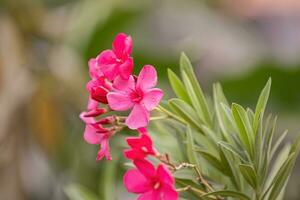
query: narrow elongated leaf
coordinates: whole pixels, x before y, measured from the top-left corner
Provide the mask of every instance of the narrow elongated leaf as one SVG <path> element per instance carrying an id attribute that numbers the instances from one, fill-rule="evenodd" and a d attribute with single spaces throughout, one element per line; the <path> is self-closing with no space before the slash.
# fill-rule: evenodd
<path id="1" fill-rule="evenodd" d="M 189 60 L 185 54 L 183 53 L 182 52 L 180 59 L 180 67 L 182 75 L 183 80 L 185 84 L 189 84 L 190 86 L 185 85 L 190 95 L 189 91 L 193 90 L 199 103 L 201 107 L 201 112 L 203 116 L 205 122 L 210 126 L 212 125 L 212 121 L 207 103 L 204 95 L 202 90 L 196 77 L 192 66 Z M 191 100 L 193 104 L 193 100 L 191 98 Z M 189 90 L 187 87 L 190 87 Z M 186 78 L 184 77 L 187 76 Z"/>
<path id="2" fill-rule="evenodd" d="M 233 129 L 231 124 L 224 111 L 221 104 L 222 103 L 228 106 L 228 102 L 223 92 L 221 85 L 218 83 L 217 83 L 213 85 L 213 90 L 214 104 L 216 112 L 216 116 L 222 132 L 225 139 L 230 142 L 233 143 L 232 138 L 230 137 L 228 132 Z"/>
<path id="3" fill-rule="evenodd" d="M 238 134 L 240 139 L 244 145 L 250 155 L 253 155 L 253 149 L 254 137 L 251 125 L 245 110 L 239 105 L 237 104 L 232 104 L 232 114 L 235 120 L 235 122 L 239 130 Z"/>
<path id="4" fill-rule="evenodd" d="M 250 197 L 249 197 L 242 193 L 235 191 L 225 190 L 221 190 L 223 191 L 219 191 L 208 193 L 202 196 L 203 197 L 218 196 L 227 197 L 231 197 L 235 198 L 239 200 L 251 200 Z"/>
<path id="5" fill-rule="evenodd" d="M 242 174 L 245 179 L 248 183 L 253 189 L 256 189 L 257 185 L 257 177 L 256 173 L 254 169 L 251 165 L 241 164 L 240 163 L 239 167 Z"/>
<path id="6" fill-rule="evenodd" d="M 280 144 L 282 144 L 282 143 L 288 132 L 288 130 L 285 130 L 283 133 L 277 140 L 273 146 L 272 150 L 271 151 L 271 158 L 273 157 L 278 148 L 279 148 Z"/>
<path id="7" fill-rule="evenodd" d="M 278 174 L 275 178 L 274 184 L 270 194 L 269 197 L 270 200 L 275 200 L 278 196 L 282 190 L 284 186 L 290 175 L 292 169 L 293 169 L 295 161 L 295 153 L 294 153 L 290 155 L 283 167 L 279 170 Z"/>
<path id="8" fill-rule="evenodd" d="M 96 195 L 91 192 L 86 188 L 83 186 L 76 184 L 71 184 L 67 186 L 64 189 L 65 194 L 67 195 L 70 200 L 95 200 L 99 199 Z"/>
<path id="9" fill-rule="evenodd" d="M 176 74 L 170 69 L 168 69 L 168 76 L 170 84 L 173 90 L 177 97 L 178 97 L 187 103 L 189 103 L 191 106 L 191 102 L 184 86 L 182 82 Z"/>
<path id="10" fill-rule="evenodd" d="M 187 154 L 188 154 L 187 156 L 189 160 L 190 163 L 195 164 L 198 166 L 199 165 L 195 150 L 194 143 L 194 141 L 192 131 L 189 125 L 188 124 L 186 133 L 187 139 Z"/>
<path id="11" fill-rule="evenodd" d="M 218 145 L 227 150 L 230 151 L 237 156 L 238 156 L 238 157 L 242 162 L 246 163 L 248 162 L 247 157 L 247 156 L 243 154 L 245 153 L 241 151 L 230 144 L 222 141 L 218 142 Z"/>
<path id="12" fill-rule="evenodd" d="M 182 118 L 188 123 L 195 128 L 201 130 L 201 125 L 200 127 L 201 121 L 198 117 L 193 109 L 194 108 L 191 108 L 189 104 L 180 99 L 174 98 L 170 100 L 169 101 L 169 106 Z"/>
<path id="13" fill-rule="evenodd" d="M 271 84 L 271 78 L 269 78 L 269 79 L 262 91 L 260 95 L 256 106 L 254 119 L 253 124 L 253 129 L 254 133 L 256 133 L 259 123 L 260 119 L 262 119 L 264 114 L 265 109 L 266 107 L 270 92 Z"/>
<path id="14" fill-rule="evenodd" d="M 206 160 L 214 167 L 220 171 L 222 172 L 224 169 L 220 160 L 218 159 L 220 158 L 218 158 L 209 152 L 204 150 L 197 149 L 196 152 L 198 153 Z"/>
<path id="15" fill-rule="evenodd" d="M 241 190 L 243 186 L 241 183 L 238 173 L 236 169 L 236 168 L 238 165 L 239 164 L 236 158 L 236 155 L 222 146 L 221 144 L 220 146 L 220 151 L 219 151 L 222 164 L 223 164 L 225 170 L 226 170 L 225 174 L 229 174 L 229 177 L 231 180 L 236 189 Z"/>
<path id="16" fill-rule="evenodd" d="M 283 188 L 283 187 L 289 176 L 294 165 L 295 159 L 295 153 L 293 153 L 289 155 L 289 156 L 280 168 L 278 172 L 272 181 L 270 185 L 264 194 L 263 197 L 265 197 L 270 190 L 270 193 L 268 199 L 269 200 L 275 200 L 280 193 Z"/>

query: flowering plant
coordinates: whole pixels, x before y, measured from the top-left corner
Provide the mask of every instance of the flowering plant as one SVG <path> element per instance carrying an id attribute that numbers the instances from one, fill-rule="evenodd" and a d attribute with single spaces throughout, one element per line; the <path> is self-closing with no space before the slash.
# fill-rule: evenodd
<path id="1" fill-rule="evenodd" d="M 288 132 L 284 132 L 275 142 L 274 135 L 276 124 L 276 117 L 269 115 L 265 118 L 265 112 L 271 85 L 271 78 L 267 83 L 260 95 L 254 111 L 249 108 L 245 108 L 235 103 L 229 104 L 219 83 L 213 84 L 213 97 L 211 103 L 204 95 L 194 73 L 191 63 L 185 54 L 181 54 L 180 63 L 181 80 L 172 70 L 168 69 L 169 80 L 176 97 L 162 103 L 163 91 L 156 87 L 157 81 L 157 74 L 155 68 L 150 65 L 145 65 L 137 76 L 133 74 L 134 62 L 131 56 L 132 46 L 132 38 L 120 32 L 113 41 L 112 50 L 105 50 L 89 61 L 89 70 L 91 79 L 86 86 L 90 95 L 86 112 L 81 113 L 80 117 L 85 123 L 84 139 L 87 143 L 101 145 L 96 160 L 106 159 L 111 161 L 109 142 L 110 138 L 117 134 L 121 134 L 122 130 L 127 127 L 139 135 L 126 138 L 129 148 L 124 150 L 124 156 L 131 162 L 133 167 L 126 172 L 123 179 L 124 185 L 128 192 L 137 194 L 137 200 L 176 200 L 180 198 L 185 199 L 211 199 L 274 200 L 283 198 L 284 190 L 296 160 L 300 147 L 300 139 L 295 140 L 294 144 L 287 144 L 280 149 L 283 140 Z M 154 147 L 156 142 L 152 140 L 151 132 L 167 132 L 178 139 L 177 145 L 182 157 L 172 157 L 166 152 L 160 152 Z M 158 125 L 150 131 L 148 125 L 153 122 Z M 155 111 L 155 117 L 149 117 L 154 113 L 150 111 Z M 128 116 L 122 113 L 129 110 Z"/>

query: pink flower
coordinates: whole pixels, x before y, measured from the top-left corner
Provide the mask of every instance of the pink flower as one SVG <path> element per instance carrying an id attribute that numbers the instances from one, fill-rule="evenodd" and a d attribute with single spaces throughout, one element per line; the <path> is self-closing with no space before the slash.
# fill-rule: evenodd
<path id="1" fill-rule="evenodd" d="M 111 83 L 109 83 L 103 74 L 102 71 L 101 72 L 98 66 L 97 67 L 96 59 L 92 58 L 89 62 L 89 72 L 92 79 L 87 83 L 86 87 L 90 94 L 91 98 L 99 102 L 106 104 L 108 103 L 107 100 L 106 96 L 107 94 L 111 89 Z"/>
<path id="2" fill-rule="evenodd" d="M 163 96 L 163 91 L 157 88 L 153 88 L 157 83 L 157 75 L 156 71 L 154 67 L 150 65 L 145 65 L 142 69 L 138 77 L 136 83 L 133 76 L 131 76 L 126 80 L 117 77 L 114 82 L 113 86 L 115 90 L 114 92 L 109 92 L 107 96 L 108 102 L 111 109 L 118 111 L 125 111 L 133 107 L 132 111 L 127 118 L 125 122 L 129 128 L 134 129 L 148 126 L 150 111 L 152 110 L 158 105 Z"/>
<path id="3" fill-rule="evenodd" d="M 127 150 L 124 151 L 124 155 L 129 159 L 135 160 L 138 159 L 143 159 L 147 156 L 150 155 L 156 155 L 157 153 L 157 152 L 153 147 L 153 143 L 151 138 L 147 134 L 143 134 L 139 137 L 130 137 L 126 138 L 126 140 L 131 149 Z"/>
<path id="4" fill-rule="evenodd" d="M 94 117 L 98 116 L 106 112 L 106 110 L 102 108 L 98 108 L 98 102 L 95 101 L 91 99 L 90 98 L 88 106 L 88 110 L 87 112 L 83 112 L 80 114 L 80 118 L 86 123 L 86 125 L 84 133 L 84 138 L 87 143 L 100 145 L 100 149 L 97 156 L 97 160 L 100 160 L 105 156 L 107 160 L 111 160 L 112 159 L 110 155 L 109 145 L 109 141 L 110 137 L 116 132 L 112 129 L 104 128 L 100 123 L 96 121 Z"/>
<path id="5" fill-rule="evenodd" d="M 178 194 L 174 187 L 174 179 L 170 172 L 165 165 L 161 164 L 156 169 L 151 163 L 145 160 L 135 160 L 134 163 L 137 169 L 131 169 L 126 172 L 123 180 L 124 184 L 128 191 L 133 193 L 140 194 L 137 200 L 178 200 Z"/>
<path id="6" fill-rule="evenodd" d="M 133 69 L 133 60 L 130 56 L 132 48 L 132 38 L 123 33 L 119 33 L 115 38 L 112 45 L 112 50 L 105 50 L 100 53 L 97 57 L 96 59 L 97 61 L 97 65 L 99 68 L 103 73 L 105 77 L 111 81 L 112 81 L 119 75 L 124 79 L 128 79 Z"/>

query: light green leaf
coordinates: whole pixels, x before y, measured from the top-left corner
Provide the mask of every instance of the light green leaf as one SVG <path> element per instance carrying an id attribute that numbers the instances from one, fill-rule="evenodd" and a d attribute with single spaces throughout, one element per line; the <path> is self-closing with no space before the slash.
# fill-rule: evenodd
<path id="1" fill-rule="evenodd" d="M 190 163 L 195 164 L 198 166 L 199 166 L 198 160 L 196 154 L 194 145 L 194 141 L 192 131 L 189 125 L 188 124 L 186 133 L 187 137 L 187 154 L 188 154 L 187 156 L 189 160 Z"/>
<path id="2" fill-rule="evenodd" d="M 219 170 L 219 171 L 224 172 L 224 169 L 220 160 L 215 156 L 209 152 L 204 150 L 197 149 L 196 152 L 198 153 L 206 160 L 214 167 Z"/>
<path id="3" fill-rule="evenodd" d="M 200 123 L 201 125 L 201 120 L 200 120 L 191 106 L 182 100 L 180 99 L 174 98 L 170 100 L 169 99 L 169 104 L 170 108 L 174 111 L 182 118 L 188 123 L 195 128 L 199 130 L 201 130 L 201 128 Z"/>
<path id="4" fill-rule="evenodd" d="M 254 119 L 253 124 L 253 129 L 255 135 L 259 124 L 259 121 L 262 120 L 267 103 L 269 97 L 271 85 L 271 78 L 269 78 L 269 79 L 262 91 L 260 95 L 256 106 Z"/>
<path id="5" fill-rule="evenodd" d="M 212 120 L 206 100 L 202 90 L 196 77 L 192 66 L 189 60 L 186 55 L 182 52 L 180 59 L 180 67 L 182 75 L 183 81 L 185 85 L 189 95 L 191 95 L 190 91 L 193 91 L 198 101 L 198 103 L 197 103 L 191 99 L 193 97 L 189 96 L 192 102 L 194 106 L 195 102 L 197 104 L 199 103 L 201 107 L 201 115 L 203 115 L 204 120 L 211 128 L 212 124 Z M 195 98 L 194 95 L 193 98 Z"/>
<path id="6" fill-rule="evenodd" d="M 225 174 L 229 174 L 229 176 L 228 176 L 236 189 L 241 190 L 243 186 L 240 180 L 239 174 L 238 173 L 236 169 L 239 163 L 239 162 L 237 159 L 236 154 L 232 153 L 232 151 L 230 151 L 222 146 L 221 144 L 220 146 L 220 151 L 219 152 L 222 164 L 226 172 L 224 171 Z"/>
<path id="7" fill-rule="evenodd" d="M 189 103 L 191 106 L 191 102 L 184 86 L 182 82 L 176 74 L 170 69 L 168 69 L 168 75 L 169 81 L 173 90 L 177 97 L 178 97 L 187 103 Z"/>
<path id="8" fill-rule="evenodd" d="M 243 107 L 237 104 L 232 104 L 232 114 L 235 120 L 236 125 L 238 128 L 239 129 L 238 134 L 239 137 L 242 142 L 250 155 L 252 158 L 253 153 L 253 149 L 254 137 L 253 131 L 248 117 L 246 112 L 243 108 Z"/>
<path id="9" fill-rule="evenodd" d="M 70 200 L 95 200 L 99 199 L 98 197 L 86 188 L 85 187 L 78 184 L 69 184 L 71 185 L 67 185 L 64 189 L 65 194 L 67 195 Z"/>
<path id="10" fill-rule="evenodd" d="M 269 200 L 275 200 L 280 193 L 283 188 L 283 187 L 287 180 L 290 175 L 292 169 L 294 165 L 295 159 L 295 153 L 293 153 L 289 155 L 289 156 L 283 164 L 274 178 L 271 183 L 269 187 L 264 194 L 263 197 L 265 197 L 270 190 L 270 193 L 268 199 Z"/>
<path id="11" fill-rule="evenodd" d="M 202 196 L 203 197 L 218 196 L 227 197 L 231 197 L 241 200 L 251 200 L 250 197 L 249 197 L 242 193 L 235 191 L 225 190 L 221 190 L 223 191 L 219 191 L 208 193 Z"/>
<path id="12" fill-rule="evenodd" d="M 257 185 L 257 176 L 255 170 L 251 165 L 241 164 L 240 163 L 239 167 L 242 174 L 245 179 L 249 184 L 250 185 L 251 185 L 253 189 L 256 189 Z"/>

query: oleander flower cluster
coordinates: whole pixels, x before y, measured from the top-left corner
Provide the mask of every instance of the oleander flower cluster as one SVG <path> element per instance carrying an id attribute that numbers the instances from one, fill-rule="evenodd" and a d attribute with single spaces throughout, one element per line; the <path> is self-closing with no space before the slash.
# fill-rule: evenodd
<path id="1" fill-rule="evenodd" d="M 131 55 L 132 51 L 132 38 L 124 33 L 119 33 L 115 38 L 112 44 L 112 49 L 102 51 L 96 58 L 90 59 L 88 63 L 89 69 L 89 73 L 91 80 L 87 83 L 86 88 L 89 94 L 87 110 L 81 113 L 80 117 L 85 124 L 84 138 L 87 143 L 101 146 L 96 157 L 99 162 L 104 156 L 107 160 L 111 160 L 109 140 L 123 129 L 127 127 L 137 132 L 138 136 L 125 138 L 130 148 L 124 151 L 124 156 L 134 163 L 135 168 L 128 170 L 124 176 L 124 184 L 128 191 L 134 193 L 139 194 L 138 200 L 174 200 L 178 199 L 178 194 L 174 186 L 174 179 L 170 170 L 167 165 L 161 162 L 157 167 L 150 161 L 149 157 L 157 158 L 161 158 L 160 153 L 154 148 L 152 139 L 147 129 L 150 119 L 150 113 L 154 108 L 158 106 L 163 96 L 163 90 L 156 88 L 157 82 L 157 73 L 154 67 L 150 65 L 144 65 L 138 75 L 133 75 L 134 60 Z M 119 111 L 120 115 L 113 111 Z M 123 113 L 129 113 L 128 116 Z"/>

